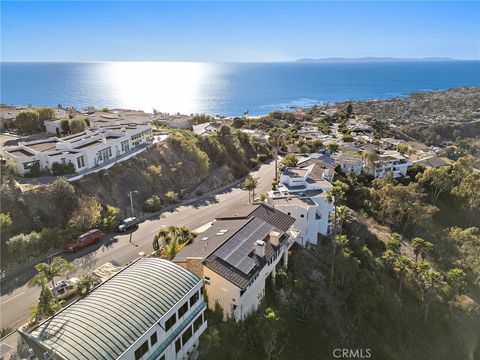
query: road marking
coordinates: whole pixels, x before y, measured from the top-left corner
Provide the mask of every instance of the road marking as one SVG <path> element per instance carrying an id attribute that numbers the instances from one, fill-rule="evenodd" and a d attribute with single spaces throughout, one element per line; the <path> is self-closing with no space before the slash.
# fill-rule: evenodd
<path id="1" fill-rule="evenodd" d="M 4 304 L 24 294 L 26 292 L 22 292 L 22 293 L 16 295 L 2 302 L 1 304 Z"/>

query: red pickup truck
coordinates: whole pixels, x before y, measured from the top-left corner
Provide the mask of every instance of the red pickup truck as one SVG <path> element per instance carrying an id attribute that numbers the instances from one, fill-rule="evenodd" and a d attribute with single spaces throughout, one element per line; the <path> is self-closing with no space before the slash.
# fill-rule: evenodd
<path id="1" fill-rule="evenodd" d="M 66 244 L 64 247 L 65 250 L 73 252 L 81 249 L 87 246 L 100 241 L 105 237 L 105 233 L 97 229 L 93 229 L 79 236 L 76 240 Z"/>

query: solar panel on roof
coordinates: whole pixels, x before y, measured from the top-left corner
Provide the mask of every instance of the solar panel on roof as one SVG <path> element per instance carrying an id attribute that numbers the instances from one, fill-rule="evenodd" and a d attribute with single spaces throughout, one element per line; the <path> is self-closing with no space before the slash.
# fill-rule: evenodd
<path id="1" fill-rule="evenodd" d="M 246 274 L 248 274 L 255 266 L 255 261 L 249 256 L 253 249 L 254 244 L 256 240 L 264 239 L 275 227 L 258 218 L 253 218 L 223 245 L 216 251 L 216 255 L 221 259 Z"/>

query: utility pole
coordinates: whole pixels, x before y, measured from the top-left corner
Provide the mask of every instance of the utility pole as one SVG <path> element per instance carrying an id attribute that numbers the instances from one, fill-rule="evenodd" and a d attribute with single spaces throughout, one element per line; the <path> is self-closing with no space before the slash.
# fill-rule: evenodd
<path id="1" fill-rule="evenodd" d="M 133 198 L 132 196 L 133 194 L 134 193 L 138 193 L 138 191 L 131 191 L 129 192 L 130 202 L 131 212 L 131 216 L 134 217 Z"/>

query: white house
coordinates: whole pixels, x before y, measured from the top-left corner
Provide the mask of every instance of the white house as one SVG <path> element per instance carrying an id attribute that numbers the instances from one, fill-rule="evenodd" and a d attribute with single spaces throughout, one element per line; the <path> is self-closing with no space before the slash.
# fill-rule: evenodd
<path id="1" fill-rule="evenodd" d="M 50 171 L 54 163 L 67 164 L 73 164 L 75 172 L 81 171 L 99 166 L 113 159 L 122 157 L 133 149 L 152 140 L 152 130 L 150 125 L 126 124 L 106 126 L 90 128 L 83 132 L 63 138 L 51 137 L 46 139 L 28 142 L 21 142 L 15 146 L 4 147 L 1 152 L 4 157 L 15 162 L 20 175 L 25 175 L 35 164 L 39 164 L 41 171 Z"/>
<path id="2" fill-rule="evenodd" d="M 193 131 L 196 135 L 203 136 L 209 135 L 214 133 L 218 131 L 222 124 L 219 122 L 208 122 L 200 124 L 194 125 L 193 126 Z"/>
<path id="3" fill-rule="evenodd" d="M 203 280 L 187 270 L 169 261 L 156 258 L 140 258 L 83 297 L 72 303 L 29 331 L 18 329 L 22 338 L 40 360 L 84 360 L 103 359 L 144 360 L 157 359 L 168 360 L 189 359 L 198 346 L 200 336 L 207 327 L 204 312 L 206 308 L 203 291 Z"/>
<path id="4" fill-rule="evenodd" d="M 270 191 L 267 201 L 273 207 L 282 211 L 296 219 L 295 226 L 299 231 L 297 242 L 303 246 L 310 244 L 317 245 L 318 234 L 327 235 L 331 230 L 330 215 L 333 209 L 333 205 L 327 201 L 327 192 L 332 188 L 333 172 L 332 168 L 321 165 L 320 161 L 303 168 L 298 167 L 285 169 L 281 175 L 275 190 Z"/>
<path id="5" fill-rule="evenodd" d="M 176 114 L 172 114 L 174 115 L 164 113 L 160 113 L 154 115 L 154 121 L 172 128 L 186 129 L 192 125 L 192 121 L 193 117 L 188 115 Z"/>
<path id="6" fill-rule="evenodd" d="M 342 172 L 346 174 L 350 172 L 352 172 L 357 176 L 361 174 L 363 166 L 363 160 L 362 158 L 358 156 L 354 156 L 343 154 L 341 154 L 336 160 L 336 164 L 340 165 Z"/>
<path id="7" fill-rule="evenodd" d="M 232 316 L 237 320 L 243 320 L 258 307 L 265 293 L 265 287 L 266 279 L 270 276 L 275 276 L 277 266 L 283 258 L 284 267 L 288 262 L 288 250 L 295 240 L 298 233 L 293 226 L 294 218 L 265 204 L 261 204 L 244 208 L 239 207 L 235 215 L 216 218 L 211 227 L 202 233 L 190 244 L 184 247 L 176 256 L 173 261 L 204 278 L 209 303 L 208 306 L 213 309 L 217 301 L 223 309 L 225 317 Z"/>
<path id="8" fill-rule="evenodd" d="M 390 171 L 394 178 L 403 177 L 407 176 L 407 171 L 409 167 L 413 165 L 413 163 L 396 151 L 386 151 L 384 154 L 378 155 L 378 159 L 377 159 L 372 163 L 364 165 L 364 172 L 367 174 L 376 178 L 384 178 Z"/>

